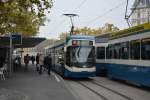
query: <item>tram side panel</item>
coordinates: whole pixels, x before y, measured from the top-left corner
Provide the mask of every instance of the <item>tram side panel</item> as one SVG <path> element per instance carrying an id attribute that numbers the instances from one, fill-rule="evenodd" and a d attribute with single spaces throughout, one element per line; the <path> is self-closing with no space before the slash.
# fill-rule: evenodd
<path id="1" fill-rule="evenodd" d="M 108 63 L 107 65 L 106 52 L 107 44 L 103 45 L 104 46 L 100 45 L 96 45 L 96 75 L 105 75 L 106 77 L 107 73 L 107 67 Z"/>
<path id="2" fill-rule="evenodd" d="M 61 46 L 59 47 L 53 48 L 53 53 L 54 51 L 53 56 L 53 71 L 54 71 L 59 74 L 63 76 L 64 74 L 64 70 L 63 72 L 64 68 L 64 57 L 63 46 Z"/>
<path id="3" fill-rule="evenodd" d="M 107 60 L 108 62 L 108 77 L 117 79 L 124 80 L 130 83 L 142 86 L 146 86 L 150 87 L 150 49 L 150 30 L 145 30 L 147 31 L 143 31 L 137 34 L 138 33 L 132 33 L 131 35 L 122 37 L 121 38 L 113 39 L 109 41 L 108 51 L 109 59 Z"/>

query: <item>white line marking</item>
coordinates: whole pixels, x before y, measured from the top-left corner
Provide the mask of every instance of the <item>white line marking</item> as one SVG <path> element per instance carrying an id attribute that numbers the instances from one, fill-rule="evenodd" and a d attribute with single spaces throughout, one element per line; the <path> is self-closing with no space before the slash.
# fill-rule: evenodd
<path id="1" fill-rule="evenodd" d="M 60 80 L 57 76 L 56 74 L 52 73 L 51 73 L 55 78 L 57 82 L 60 82 Z"/>
<path id="2" fill-rule="evenodd" d="M 60 80 L 55 74 L 55 80 L 56 78 L 57 82 L 60 82 Z"/>

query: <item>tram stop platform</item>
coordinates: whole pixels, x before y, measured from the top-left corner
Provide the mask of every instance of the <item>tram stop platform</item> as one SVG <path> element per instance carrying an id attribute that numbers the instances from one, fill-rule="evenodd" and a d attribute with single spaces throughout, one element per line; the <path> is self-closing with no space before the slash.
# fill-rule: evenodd
<path id="1" fill-rule="evenodd" d="M 23 67 L 16 72 L 13 73 L 12 77 L 9 78 L 5 80 L 0 80 L 0 100 L 76 100 L 75 96 L 71 93 L 63 81 L 59 76 L 54 73 L 53 72 L 50 76 L 45 72 L 41 75 L 40 76 L 36 70 L 35 65 L 30 65 L 27 71 L 26 69 L 25 71 L 24 67 Z"/>

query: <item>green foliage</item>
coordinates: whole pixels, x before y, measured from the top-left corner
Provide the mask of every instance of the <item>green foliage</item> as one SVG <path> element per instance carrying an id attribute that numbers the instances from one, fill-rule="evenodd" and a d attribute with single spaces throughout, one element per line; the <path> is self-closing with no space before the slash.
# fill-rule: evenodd
<path id="1" fill-rule="evenodd" d="M 101 32 L 106 33 L 114 32 L 119 30 L 120 29 L 112 24 L 106 23 L 102 28 L 103 31 Z"/>
<path id="2" fill-rule="evenodd" d="M 74 30 L 74 34 L 87 35 L 97 36 L 103 33 L 107 33 L 114 32 L 119 30 L 120 29 L 112 24 L 107 23 L 102 27 L 96 28 L 94 29 L 86 27 L 81 28 L 77 28 Z M 59 37 L 61 39 L 66 39 L 64 38 L 70 34 L 66 32 L 65 32 L 63 33 L 61 33 Z"/>
<path id="3" fill-rule="evenodd" d="M 45 15 L 46 11 L 49 12 L 50 12 L 50 8 L 52 7 L 52 0 L 8 0 L 5 2 L 0 1 L 0 35 L 4 34 L 15 33 L 19 33 L 23 35 L 24 36 L 33 36 L 37 34 L 41 25 L 43 25 L 45 19 Z"/>

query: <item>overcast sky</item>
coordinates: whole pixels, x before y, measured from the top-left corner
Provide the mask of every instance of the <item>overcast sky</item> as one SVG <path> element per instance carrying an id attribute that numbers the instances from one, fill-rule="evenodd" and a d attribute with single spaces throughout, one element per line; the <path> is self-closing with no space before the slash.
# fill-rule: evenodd
<path id="1" fill-rule="evenodd" d="M 79 15 L 79 17 L 75 17 L 74 20 L 75 27 L 85 27 L 85 26 L 93 28 L 100 27 L 101 27 L 106 23 L 111 23 L 118 27 L 122 29 L 127 27 L 126 21 L 124 20 L 125 12 L 126 0 L 52 0 L 54 1 L 54 5 L 52 9 L 51 8 L 51 13 L 47 15 L 47 18 L 51 20 L 49 22 L 47 21 L 45 26 L 43 26 L 40 28 L 40 32 L 39 36 L 41 37 L 52 38 L 58 38 L 61 32 L 66 32 L 70 31 L 70 26 L 71 26 L 69 18 L 66 17 L 61 14 L 68 13 L 74 13 Z M 129 8 L 131 8 L 132 3 L 133 5 L 134 0 L 129 0 Z M 130 10 L 131 9 L 127 10 L 130 11 Z"/>

